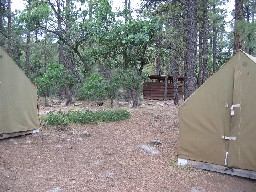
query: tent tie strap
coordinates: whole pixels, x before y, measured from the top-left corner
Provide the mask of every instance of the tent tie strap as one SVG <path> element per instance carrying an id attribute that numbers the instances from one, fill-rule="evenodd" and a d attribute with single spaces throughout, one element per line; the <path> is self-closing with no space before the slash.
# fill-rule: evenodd
<path id="1" fill-rule="evenodd" d="M 227 140 L 231 140 L 229 141 L 233 140 L 236 140 L 236 137 L 222 136 L 222 139 Z"/>
<path id="2" fill-rule="evenodd" d="M 231 109 L 231 116 L 234 116 L 235 114 L 234 108 L 240 108 L 240 104 L 236 104 L 232 105 L 230 109 Z"/>
<path id="3" fill-rule="evenodd" d="M 225 158 L 224 163 L 226 167 L 228 163 L 228 158 L 229 152 L 226 152 L 225 154 Z"/>

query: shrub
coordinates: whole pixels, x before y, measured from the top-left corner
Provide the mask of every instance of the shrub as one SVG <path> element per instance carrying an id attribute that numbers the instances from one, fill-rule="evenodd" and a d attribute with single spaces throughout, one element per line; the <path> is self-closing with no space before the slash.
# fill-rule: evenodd
<path id="1" fill-rule="evenodd" d="M 46 118 L 43 120 L 49 125 L 67 125 L 71 123 L 67 120 L 70 120 L 67 118 L 65 113 L 61 111 L 59 111 L 55 113 L 54 112 L 50 112 L 48 113 Z"/>
<path id="2" fill-rule="evenodd" d="M 107 86 L 106 79 L 101 75 L 97 73 L 93 73 L 86 79 L 82 89 L 82 93 L 81 97 L 89 100 L 96 101 L 101 101 L 107 98 Z"/>
<path id="3" fill-rule="evenodd" d="M 129 119 L 131 115 L 127 110 L 119 109 L 119 110 L 112 111 L 114 110 L 104 111 L 98 111 L 92 112 L 94 111 L 82 111 L 84 112 L 78 111 L 74 111 L 64 112 L 60 111 L 56 112 L 49 112 L 44 120 L 48 125 L 64 125 L 64 126 L 69 124 L 74 123 L 86 124 L 100 122 L 108 122 L 119 121 Z"/>

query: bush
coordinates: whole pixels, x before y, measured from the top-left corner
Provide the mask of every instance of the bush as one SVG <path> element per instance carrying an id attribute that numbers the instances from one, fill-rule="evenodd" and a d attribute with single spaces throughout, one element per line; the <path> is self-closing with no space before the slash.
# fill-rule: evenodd
<path id="1" fill-rule="evenodd" d="M 95 112 L 91 111 L 87 111 L 81 112 L 77 111 L 61 112 L 63 111 L 55 112 L 49 112 L 44 120 L 48 125 L 64 125 L 64 126 L 69 124 L 74 123 L 86 124 L 100 122 L 109 122 L 125 120 L 130 118 L 131 114 L 126 110 L 118 109 L 120 110 L 111 111 L 113 110 L 105 111 L 97 111 Z"/>
<path id="2" fill-rule="evenodd" d="M 65 113 L 61 111 L 60 111 L 56 113 L 52 112 L 49 112 L 44 120 L 48 125 L 67 125 L 71 123 L 67 120 L 70 120 L 67 118 Z"/>
<path id="3" fill-rule="evenodd" d="M 64 66 L 56 63 L 50 63 L 49 65 L 48 63 L 47 69 L 44 74 L 36 79 L 36 82 L 38 86 L 39 94 L 43 96 L 46 96 L 46 92 L 50 91 L 51 90 L 58 90 L 62 87 L 66 86 L 71 80 L 72 79 L 69 79 L 68 75 Z"/>
<path id="4" fill-rule="evenodd" d="M 101 101 L 107 98 L 107 86 L 106 79 L 101 75 L 97 73 L 93 73 L 87 78 L 86 79 L 82 89 L 82 94 L 81 96 L 82 98 L 94 101 Z"/>

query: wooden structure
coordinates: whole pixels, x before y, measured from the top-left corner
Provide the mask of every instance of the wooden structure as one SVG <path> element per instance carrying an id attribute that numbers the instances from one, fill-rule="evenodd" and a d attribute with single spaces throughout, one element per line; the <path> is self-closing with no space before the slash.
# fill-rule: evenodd
<path id="1" fill-rule="evenodd" d="M 144 99 L 160 100 L 164 100 L 165 82 L 166 76 L 164 75 L 151 75 L 147 77 L 152 80 L 150 81 L 152 82 L 145 82 L 143 85 L 143 95 Z M 167 99 L 170 100 L 174 98 L 174 92 L 173 77 L 171 76 L 167 76 Z M 178 87 L 179 93 L 179 94 L 182 98 L 184 91 L 184 85 L 183 87 L 184 82 L 184 78 L 182 77 L 178 77 L 179 85 L 179 89 Z"/>

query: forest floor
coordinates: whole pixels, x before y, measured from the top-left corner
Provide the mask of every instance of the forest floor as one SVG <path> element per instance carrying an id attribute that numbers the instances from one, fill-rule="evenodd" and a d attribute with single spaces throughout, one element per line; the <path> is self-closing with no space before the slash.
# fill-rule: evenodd
<path id="1" fill-rule="evenodd" d="M 126 103 L 119 103 L 119 107 L 128 109 L 132 114 L 131 118 L 125 121 L 108 123 L 101 123 L 86 125 L 71 125 L 67 127 L 48 127 L 41 125 L 39 133 L 14 138 L 6 139 L 0 141 L 0 192 L 121 192 L 215 192 L 256 192 L 256 181 L 212 172 L 177 166 L 178 128 L 178 109 L 173 105 L 171 101 L 166 104 L 160 101 L 144 101 L 142 105 L 137 109 L 133 109 Z M 49 111 L 56 110 L 65 110 L 81 108 L 88 108 L 94 110 L 105 109 L 109 107 L 106 104 L 100 107 L 87 103 L 80 103 L 78 106 L 64 107 L 60 105 L 53 105 L 52 107 L 40 108 L 40 114 L 43 115 Z"/>

